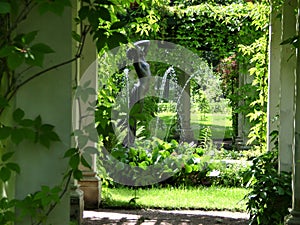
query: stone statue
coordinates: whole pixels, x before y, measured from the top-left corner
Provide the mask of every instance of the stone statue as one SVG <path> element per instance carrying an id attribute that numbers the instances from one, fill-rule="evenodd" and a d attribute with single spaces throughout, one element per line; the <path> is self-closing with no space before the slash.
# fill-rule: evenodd
<path id="1" fill-rule="evenodd" d="M 130 111 L 137 103 L 139 108 L 139 112 L 142 113 L 144 101 L 143 98 L 148 90 L 149 88 L 149 81 L 151 76 L 150 67 L 148 63 L 146 62 L 145 57 L 148 51 L 150 45 L 150 41 L 146 40 L 142 40 L 134 43 L 134 47 L 127 51 L 127 58 L 133 61 L 133 65 L 137 74 L 138 78 L 138 82 L 134 86 L 130 94 L 129 103 L 129 107 Z M 136 118 L 129 112 L 129 127 L 128 132 L 123 142 L 123 146 L 131 146 L 134 142 L 136 134 L 136 130 L 137 122 Z"/>

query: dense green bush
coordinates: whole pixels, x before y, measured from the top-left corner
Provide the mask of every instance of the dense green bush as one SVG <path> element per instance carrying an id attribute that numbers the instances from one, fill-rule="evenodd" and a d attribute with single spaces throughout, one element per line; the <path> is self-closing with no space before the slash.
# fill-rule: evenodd
<path id="1" fill-rule="evenodd" d="M 245 163 L 244 164 L 232 162 L 228 162 L 225 160 L 213 160 L 206 148 L 193 146 L 184 142 L 180 144 L 174 140 L 167 142 L 161 140 L 157 138 L 152 139 L 144 140 L 137 140 L 134 146 L 128 148 L 121 145 L 115 146 L 111 151 L 111 155 L 118 160 L 116 164 L 112 161 L 108 161 L 108 163 L 112 163 L 112 169 L 123 168 L 122 175 L 125 179 L 131 179 L 137 185 L 142 185 L 148 182 L 146 180 L 142 180 L 146 177 L 139 178 L 139 173 L 144 172 L 147 176 L 148 181 L 154 180 L 165 176 L 167 179 L 160 182 L 157 186 L 197 186 L 201 185 L 206 186 L 215 185 L 227 187 L 241 187 L 245 186 L 245 183 L 243 175 L 247 169 L 249 171 L 249 165 Z M 124 163 L 130 166 L 131 167 L 124 167 Z M 156 168 L 150 167 L 154 165 Z M 149 173 L 146 172 L 148 169 Z"/>
<path id="2" fill-rule="evenodd" d="M 214 185 L 226 187 L 243 187 L 247 184 L 244 178 L 244 174 L 249 168 L 250 167 L 248 163 L 228 163 L 224 162 L 218 166 L 218 165 L 214 167 L 214 172 L 219 172 L 218 176 L 215 176 L 212 180 L 212 184 Z"/>
<path id="3" fill-rule="evenodd" d="M 181 171 L 177 172 L 174 176 L 163 182 L 163 185 L 182 186 L 200 186 L 198 185 L 206 186 L 210 186 L 212 185 L 226 187 L 244 187 L 246 183 L 244 179 L 244 174 L 249 168 L 249 164 L 232 163 L 228 163 L 224 161 L 218 161 L 211 160 L 210 156 L 204 155 L 198 159 L 192 158 L 183 166 Z"/>
<path id="4" fill-rule="evenodd" d="M 105 160 L 108 173 L 108 176 L 117 172 L 124 181 L 125 182 L 118 182 L 125 184 L 131 183 L 137 186 L 142 186 L 155 183 L 160 180 L 163 180 L 175 174 L 183 168 L 189 170 L 190 168 L 185 168 L 185 166 L 191 158 L 200 158 L 200 156 L 193 147 L 192 145 L 185 143 L 179 143 L 175 140 L 168 142 L 156 138 L 150 139 L 136 139 L 134 146 L 126 147 L 120 144 L 114 147 L 111 151 L 111 155 L 108 155 L 103 161 Z"/>
<path id="5" fill-rule="evenodd" d="M 278 173 L 278 155 L 277 151 L 270 151 L 260 156 L 253 160 L 253 164 L 250 169 L 245 175 L 245 179 L 248 180 L 249 186 L 253 189 L 249 194 L 244 197 L 247 199 L 247 209 L 250 214 L 250 224 L 253 225 L 259 224 L 264 225 L 270 225 L 283 223 L 285 216 L 289 213 L 288 208 L 291 207 L 292 194 L 291 183 L 291 174 L 284 172 Z"/>
<path id="6" fill-rule="evenodd" d="M 166 103 L 158 103 L 158 111 L 161 112 L 176 112 L 176 103 L 174 102 L 168 102 Z"/>

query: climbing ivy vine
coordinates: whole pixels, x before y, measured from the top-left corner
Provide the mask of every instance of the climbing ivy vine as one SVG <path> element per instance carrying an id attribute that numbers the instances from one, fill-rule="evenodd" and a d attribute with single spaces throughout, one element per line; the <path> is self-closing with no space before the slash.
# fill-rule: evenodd
<path id="1" fill-rule="evenodd" d="M 17 145 L 21 146 L 25 140 L 50 149 L 53 142 L 61 142 L 53 125 L 43 122 L 42 117 L 38 115 L 34 118 L 29 118 L 25 111 L 21 109 L 11 110 L 12 101 L 19 90 L 37 77 L 46 76 L 48 72 L 72 63 L 76 63 L 81 56 L 85 43 L 86 37 L 91 34 L 99 51 L 113 48 L 121 43 L 127 43 L 126 27 L 130 27 L 150 32 L 153 26 L 147 27 L 148 24 L 153 24 L 151 13 L 144 18 L 144 24 L 137 26 L 138 18 L 136 24 L 130 25 L 130 21 L 121 21 L 120 17 L 124 14 L 124 9 L 130 8 L 135 1 L 127 1 L 123 0 L 109 1 L 97 0 L 93 1 L 87 0 L 78 1 L 81 5 L 75 20 L 80 31 L 74 31 L 70 34 L 77 43 L 77 50 L 73 57 L 50 67 L 43 62 L 48 54 L 57 54 L 47 43 L 37 42 L 36 37 L 40 31 L 33 30 L 26 33 L 20 33 L 17 28 L 28 19 L 31 13 L 38 12 L 42 16 L 49 12 L 60 16 L 64 13 L 65 9 L 72 6 L 75 1 L 65 0 L 25 0 L 21 1 L 15 0 L 0 0 L 0 119 L 0 151 L 1 155 L 0 170 L 0 185 L 3 190 L 9 183 L 14 173 L 18 174 L 22 172 L 20 166 L 12 160 L 15 153 L 10 146 Z M 45 224 L 48 217 L 63 197 L 69 190 L 72 178 L 80 180 L 83 174 L 79 168 L 80 164 L 90 169 L 90 166 L 82 153 L 96 153 L 97 150 L 86 147 L 87 137 L 83 138 L 84 133 L 88 133 L 85 126 L 81 131 L 77 130 L 72 134 L 78 139 L 85 140 L 65 151 L 64 156 L 68 162 L 68 167 L 60 184 L 51 187 L 42 186 L 40 190 L 34 193 L 30 193 L 23 199 L 14 199 L 1 192 L 0 207 L 0 224 L 8 224 L 29 217 L 32 225 Z M 152 4 L 162 2 L 158 0 L 154 1 L 144 1 L 140 4 L 145 8 Z M 82 90 L 83 95 L 76 98 L 87 99 Z M 22 75 L 24 71 L 29 75 L 24 78 Z M 79 87 L 76 79 L 74 89 Z M 18 216 L 13 210 L 18 209 Z M 11 112 L 12 117 L 8 118 Z"/>
<path id="2" fill-rule="evenodd" d="M 234 126 L 237 126 L 237 114 L 241 113 L 248 117 L 251 126 L 248 143 L 263 151 L 266 145 L 266 114 L 267 98 L 268 30 L 270 10 L 270 1 L 231 1 L 226 3 L 214 0 L 210 1 L 190 1 L 188 4 L 184 1 L 172 1 L 170 5 L 162 7 L 160 4 L 158 8 L 153 7 L 149 16 L 154 24 L 151 36 L 160 39 L 166 40 L 187 47 L 207 60 L 213 67 L 215 71 L 219 72 L 223 82 L 224 93 L 229 100 L 233 111 L 233 116 Z M 129 21 L 136 17 L 143 17 L 145 14 L 145 7 L 139 7 L 137 2 L 120 18 Z M 136 20 L 129 29 L 132 37 L 136 39 L 149 38 L 148 34 L 139 29 L 136 23 L 141 21 Z M 252 81 L 241 86 L 238 74 L 250 75 Z M 234 67 L 229 71 L 224 72 L 228 66 L 223 63 L 234 56 Z M 281 1 L 273 1 L 278 9 Z M 161 29 L 156 29 L 158 25 Z M 152 18 L 151 14 L 156 15 Z M 236 130 L 234 135 L 237 136 Z"/>
<path id="3" fill-rule="evenodd" d="M 165 15 L 165 28 L 161 33 L 161 38 L 174 42 L 189 48 L 207 60 L 220 75 L 223 81 L 223 90 L 226 97 L 229 98 L 231 106 L 233 110 L 233 120 L 235 123 L 237 113 L 242 113 L 248 117 L 251 125 L 248 144 L 256 145 L 262 152 L 265 148 L 266 140 L 266 116 L 267 94 L 268 34 L 268 29 L 270 10 L 270 4 L 266 1 L 257 2 L 249 1 L 236 1 L 223 5 L 215 1 L 189 6 L 178 4 L 174 4 Z M 237 74 L 249 74 L 253 83 L 247 83 L 241 86 Z M 224 63 L 230 61 L 230 64 Z M 234 60 L 229 60 L 233 57 Z"/>

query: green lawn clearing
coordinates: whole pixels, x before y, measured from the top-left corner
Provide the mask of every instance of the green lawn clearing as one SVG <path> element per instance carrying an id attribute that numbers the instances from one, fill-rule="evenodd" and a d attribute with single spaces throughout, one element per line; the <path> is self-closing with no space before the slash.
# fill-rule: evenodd
<path id="1" fill-rule="evenodd" d="M 109 189 L 109 197 L 104 198 L 104 207 L 121 208 L 137 208 L 182 209 L 220 210 L 240 211 L 242 212 L 246 210 L 246 206 L 243 198 L 249 191 L 249 189 L 237 188 L 209 187 L 199 187 L 197 188 L 161 188 L 139 189 L 135 190 L 127 188 L 117 188 Z M 136 195 L 135 204 L 132 199 L 135 198 L 135 193 Z"/>
<path id="2" fill-rule="evenodd" d="M 211 138 L 214 139 L 218 139 L 231 138 L 232 136 L 232 126 L 230 116 L 229 114 L 213 113 L 209 113 L 205 114 L 198 112 L 192 112 L 191 115 L 191 127 L 194 132 L 196 140 L 197 139 L 199 138 L 199 131 L 204 128 L 206 127 L 210 127 L 211 131 Z M 171 112 L 163 112 L 158 114 L 159 118 L 163 120 L 164 121 L 166 125 L 170 125 L 172 120 L 176 114 Z"/>

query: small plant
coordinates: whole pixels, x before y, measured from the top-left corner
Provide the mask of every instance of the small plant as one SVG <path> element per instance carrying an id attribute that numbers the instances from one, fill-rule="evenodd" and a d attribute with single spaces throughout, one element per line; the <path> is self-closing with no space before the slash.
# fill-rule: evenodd
<path id="1" fill-rule="evenodd" d="M 212 138 L 211 140 L 212 134 L 211 127 L 207 126 L 204 127 L 200 129 L 199 138 L 200 145 L 205 149 L 211 149 L 212 145 Z"/>
<path id="2" fill-rule="evenodd" d="M 250 214 L 250 225 L 254 225 L 258 224 L 265 225 L 278 224 L 283 223 L 285 216 L 289 213 L 288 208 L 291 207 L 292 192 L 291 183 L 291 173 L 283 172 L 278 173 L 278 155 L 277 151 L 270 151 L 260 156 L 253 160 L 253 164 L 248 172 L 245 173 L 245 178 L 249 181 L 247 186 L 253 188 L 251 192 L 245 196 L 247 203 L 247 209 Z"/>

